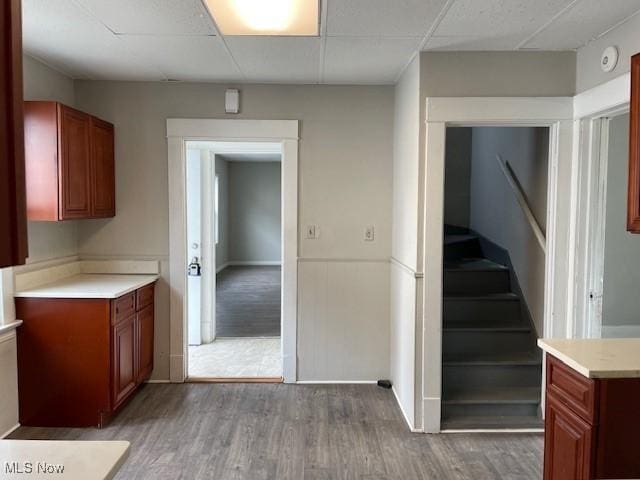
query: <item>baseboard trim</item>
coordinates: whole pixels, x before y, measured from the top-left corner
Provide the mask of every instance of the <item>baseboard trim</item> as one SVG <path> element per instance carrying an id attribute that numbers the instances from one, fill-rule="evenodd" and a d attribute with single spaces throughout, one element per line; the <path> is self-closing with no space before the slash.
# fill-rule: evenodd
<path id="1" fill-rule="evenodd" d="M 229 261 L 225 266 L 281 266 L 282 262 L 280 261 Z"/>
<path id="2" fill-rule="evenodd" d="M 283 383 L 283 377 L 188 377 L 185 383 L 252 383 L 275 384 Z"/>
<path id="3" fill-rule="evenodd" d="M 455 434 L 460 433 L 464 434 L 475 433 L 494 433 L 503 434 L 526 433 L 544 433 L 544 428 L 514 428 L 512 429 L 447 429 L 439 431 L 442 434 Z"/>
<path id="4" fill-rule="evenodd" d="M 395 398 L 399 408 L 409 428 L 412 433 L 423 433 L 422 429 L 418 429 L 414 427 L 402 405 L 398 396 L 395 386 L 392 386 L 392 392 Z"/>
<path id="5" fill-rule="evenodd" d="M 328 381 L 322 380 L 308 380 L 300 381 L 300 380 L 295 383 L 303 385 L 315 385 L 313 384 L 319 385 L 342 384 L 377 384 L 377 381 L 357 380 L 332 380 Z"/>
<path id="6" fill-rule="evenodd" d="M 601 334 L 602 338 L 636 338 L 640 337 L 640 326 L 631 325 L 609 326 L 605 326 L 604 324 L 601 328 Z"/>
<path id="7" fill-rule="evenodd" d="M 5 434 L 0 435 L 0 438 L 4 439 L 5 438 L 15 431 L 21 426 L 20 423 L 18 423 L 12 427 L 4 433 Z"/>
<path id="8" fill-rule="evenodd" d="M 156 379 L 152 380 L 148 380 L 144 383 L 151 384 L 168 384 L 172 383 L 170 380 L 166 379 Z"/>
<path id="9" fill-rule="evenodd" d="M 219 273 L 230 265 L 229 262 L 225 262 L 225 263 L 221 265 L 216 268 L 216 273 Z"/>

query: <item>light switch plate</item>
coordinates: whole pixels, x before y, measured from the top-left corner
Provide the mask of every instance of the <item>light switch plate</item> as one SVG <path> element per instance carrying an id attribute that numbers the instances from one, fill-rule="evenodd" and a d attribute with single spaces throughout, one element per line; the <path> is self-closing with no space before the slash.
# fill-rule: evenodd
<path id="1" fill-rule="evenodd" d="M 375 237 L 375 231 L 374 226 L 367 226 L 365 229 L 365 233 L 364 240 L 367 241 L 374 241 Z"/>

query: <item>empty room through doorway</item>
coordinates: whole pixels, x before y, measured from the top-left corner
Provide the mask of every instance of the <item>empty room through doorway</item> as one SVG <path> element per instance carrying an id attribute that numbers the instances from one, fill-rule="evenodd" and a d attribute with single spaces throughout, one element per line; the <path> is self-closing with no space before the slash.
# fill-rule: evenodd
<path id="1" fill-rule="evenodd" d="M 189 357 L 189 379 L 280 379 L 282 375 L 281 330 L 282 227 L 281 148 L 279 144 L 200 142 L 187 145 L 187 207 L 189 275 L 188 279 Z"/>

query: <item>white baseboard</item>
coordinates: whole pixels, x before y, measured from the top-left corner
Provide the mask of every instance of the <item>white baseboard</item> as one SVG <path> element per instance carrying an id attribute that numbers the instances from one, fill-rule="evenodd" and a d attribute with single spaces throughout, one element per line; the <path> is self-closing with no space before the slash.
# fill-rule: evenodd
<path id="1" fill-rule="evenodd" d="M 281 266 L 281 261 L 230 261 L 225 265 L 232 266 Z"/>
<path id="2" fill-rule="evenodd" d="M 295 383 L 305 385 L 311 385 L 318 384 L 316 385 L 332 384 L 377 384 L 377 381 L 355 380 L 333 380 L 329 381 L 319 380 L 310 380 L 300 381 L 300 380 Z"/>
<path id="3" fill-rule="evenodd" d="M 640 338 L 640 326 L 630 325 L 611 326 L 607 326 L 603 325 L 601 329 L 602 338 Z"/>
<path id="4" fill-rule="evenodd" d="M 422 429 L 418 429 L 414 428 L 413 424 L 410 420 L 409 417 L 404 409 L 395 389 L 395 386 L 392 386 L 392 391 L 397 403 L 400 410 L 409 428 L 412 433 L 423 433 Z"/>
<path id="5" fill-rule="evenodd" d="M 5 434 L 0 435 L 0 438 L 4 439 L 20 427 L 20 424 L 18 423 L 15 425 L 4 433 Z"/>
<path id="6" fill-rule="evenodd" d="M 167 384 L 171 383 L 171 381 L 167 379 L 152 379 L 148 380 L 144 383 L 153 384 Z"/>
<path id="7" fill-rule="evenodd" d="M 216 268 L 216 273 L 218 273 L 225 269 L 226 268 L 230 265 L 229 262 L 225 262 L 225 263 L 221 265 Z"/>

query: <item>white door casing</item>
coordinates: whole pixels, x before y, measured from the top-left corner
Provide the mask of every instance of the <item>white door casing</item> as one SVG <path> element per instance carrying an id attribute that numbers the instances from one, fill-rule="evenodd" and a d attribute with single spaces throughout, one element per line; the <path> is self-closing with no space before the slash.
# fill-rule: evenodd
<path id="1" fill-rule="evenodd" d="M 444 195 L 445 139 L 447 126 L 541 126 L 550 128 L 550 152 L 549 161 L 546 239 L 544 329 L 544 336 L 549 337 L 565 336 L 567 330 L 565 322 L 565 294 L 568 282 L 565 264 L 556 262 L 558 252 L 566 255 L 567 235 L 556 228 L 559 222 L 558 193 L 559 182 L 570 183 L 564 178 L 570 176 L 572 140 L 572 97 L 508 98 L 469 97 L 465 98 L 426 98 L 426 153 L 423 182 L 425 186 L 424 209 L 424 236 L 418 241 L 424 251 L 423 317 L 422 348 L 423 405 L 423 430 L 428 433 L 440 432 L 442 385 L 442 251 Z"/>
<path id="2" fill-rule="evenodd" d="M 168 156 L 169 214 L 170 259 L 170 381 L 176 383 L 184 382 L 187 375 L 187 330 L 186 297 L 187 291 L 186 274 L 187 256 L 186 231 L 185 158 L 187 141 L 240 142 L 261 142 L 280 143 L 282 147 L 282 218 L 283 226 L 282 249 L 282 334 L 283 378 L 286 383 L 295 383 L 297 378 L 296 346 L 297 338 L 297 266 L 298 244 L 298 146 L 299 124 L 298 120 L 243 120 L 211 119 L 167 119 Z"/>

